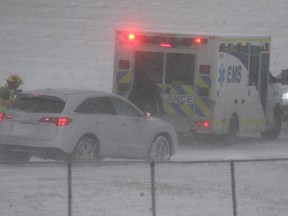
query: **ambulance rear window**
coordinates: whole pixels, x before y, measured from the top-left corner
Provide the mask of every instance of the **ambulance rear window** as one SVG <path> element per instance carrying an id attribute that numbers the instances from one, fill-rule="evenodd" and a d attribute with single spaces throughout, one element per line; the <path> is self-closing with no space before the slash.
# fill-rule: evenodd
<path id="1" fill-rule="evenodd" d="M 162 83 L 163 75 L 163 70 L 164 54 L 160 52 L 141 51 L 137 51 L 135 55 L 135 78 L 137 82 L 137 79 L 142 77 L 142 75 L 146 74 L 153 82 L 158 83 Z"/>
<path id="2" fill-rule="evenodd" d="M 194 75 L 195 59 L 195 55 L 191 54 L 175 53 L 168 53 L 167 55 L 166 76 L 166 83 L 171 84 L 180 84 L 193 85 L 194 83 Z"/>

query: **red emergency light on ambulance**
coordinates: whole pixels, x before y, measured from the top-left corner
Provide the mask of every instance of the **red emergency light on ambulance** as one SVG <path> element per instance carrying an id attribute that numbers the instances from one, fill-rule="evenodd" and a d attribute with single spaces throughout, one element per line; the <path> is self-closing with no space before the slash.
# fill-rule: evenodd
<path id="1" fill-rule="evenodd" d="M 113 87 L 113 92 L 123 96 L 128 97 L 137 78 L 137 73 L 145 73 L 160 87 L 164 110 L 164 114 L 161 118 L 173 124 L 178 132 L 206 134 L 226 134 L 228 138 L 235 137 L 237 133 L 260 132 L 264 137 L 275 138 L 279 135 L 281 127 L 280 97 L 271 96 L 270 92 L 273 84 L 270 79 L 269 64 L 271 38 L 263 36 L 236 36 L 166 33 L 160 32 L 136 32 L 116 30 Z"/>

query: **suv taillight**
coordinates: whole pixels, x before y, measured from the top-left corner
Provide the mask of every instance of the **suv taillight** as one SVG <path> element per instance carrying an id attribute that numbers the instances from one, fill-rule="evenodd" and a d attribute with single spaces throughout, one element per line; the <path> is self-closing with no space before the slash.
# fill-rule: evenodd
<path id="1" fill-rule="evenodd" d="M 72 119 L 65 117 L 44 117 L 40 119 L 40 122 L 52 123 L 56 125 L 58 127 L 62 126 L 66 126 L 71 123 Z"/>

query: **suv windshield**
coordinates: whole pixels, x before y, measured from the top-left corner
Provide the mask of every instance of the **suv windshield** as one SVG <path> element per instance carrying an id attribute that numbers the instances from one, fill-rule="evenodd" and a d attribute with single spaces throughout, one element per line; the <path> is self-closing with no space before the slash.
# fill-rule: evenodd
<path id="1" fill-rule="evenodd" d="M 38 95 L 34 95 L 20 94 L 12 104 L 10 108 L 11 109 L 15 109 L 28 112 L 34 112 L 53 113 L 61 113 L 63 110 L 65 106 L 65 101 L 59 98 L 52 96 Z"/>

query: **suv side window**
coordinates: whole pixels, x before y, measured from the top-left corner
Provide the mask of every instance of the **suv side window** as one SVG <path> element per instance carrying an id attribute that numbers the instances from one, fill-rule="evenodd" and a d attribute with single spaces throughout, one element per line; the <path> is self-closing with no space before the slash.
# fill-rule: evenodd
<path id="1" fill-rule="evenodd" d="M 133 117 L 141 117 L 141 113 L 131 105 L 128 103 L 118 98 L 111 98 L 112 104 L 113 104 L 116 115 L 130 116 Z"/>
<path id="2" fill-rule="evenodd" d="M 89 98 L 83 101 L 75 110 L 75 112 L 79 113 L 94 114 L 108 114 L 113 115 L 114 113 L 113 107 L 112 104 L 108 98 L 104 97 L 92 97 L 94 98 Z"/>

